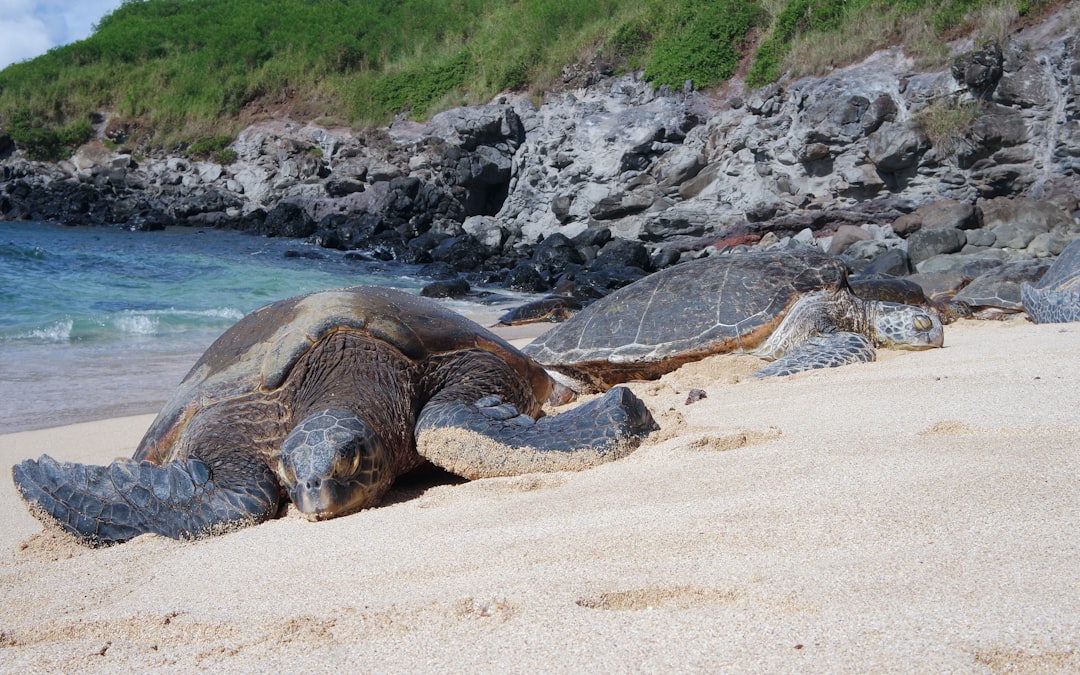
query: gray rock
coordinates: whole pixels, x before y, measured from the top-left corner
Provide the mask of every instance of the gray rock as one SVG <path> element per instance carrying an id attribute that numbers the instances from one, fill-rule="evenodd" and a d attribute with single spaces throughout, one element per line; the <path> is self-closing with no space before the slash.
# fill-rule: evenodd
<path id="1" fill-rule="evenodd" d="M 982 247 L 990 247 L 995 245 L 997 237 L 993 231 L 987 228 L 981 228 L 966 231 L 967 245 Z"/>
<path id="2" fill-rule="evenodd" d="M 1027 252 L 1038 258 L 1043 258 L 1057 256 L 1078 236 L 1063 232 L 1047 232 L 1036 235 L 1027 248 Z"/>
<path id="3" fill-rule="evenodd" d="M 706 166 L 693 177 L 681 184 L 678 191 L 680 197 L 685 200 L 690 200 L 695 198 L 717 179 L 717 177 L 723 169 L 722 165 L 718 163 L 713 163 Z"/>
<path id="4" fill-rule="evenodd" d="M 914 167 L 922 154 L 931 146 L 922 128 L 913 124 L 886 123 L 868 137 L 868 153 L 871 160 L 880 171 L 893 173 Z"/>
<path id="5" fill-rule="evenodd" d="M 885 250 L 871 260 L 867 266 L 863 268 L 862 273 L 869 275 L 905 276 L 911 272 L 911 265 L 907 253 L 899 247 L 893 247 Z"/>
<path id="6" fill-rule="evenodd" d="M 364 185 L 361 181 L 346 177 L 342 177 L 332 176 L 324 182 L 325 189 L 328 195 L 332 197 L 343 197 L 350 194 L 361 192 L 365 189 Z"/>
<path id="7" fill-rule="evenodd" d="M 695 210 L 688 208 L 674 208 L 661 212 L 647 215 L 643 221 L 639 238 L 644 241 L 651 242 L 667 241 L 679 237 L 702 236 L 706 231 L 711 219 L 708 212 Z"/>
<path id="8" fill-rule="evenodd" d="M 466 218 L 462 224 L 463 231 L 471 235 L 482 245 L 491 249 L 500 249 L 507 240 L 510 234 L 502 227 L 494 217 L 477 215 Z"/>
<path id="9" fill-rule="evenodd" d="M 968 230 L 979 227 L 979 214 L 971 203 L 949 199 L 933 202 L 919 207 L 914 213 L 921 223 L 923 229 L 951 228 Z"/>
<path id="10" fill-rule="evenodd" d="M 694 147 L 685 145 L 679 145 L 666 153 L 658 160 L 650 172 L 656 179 L 658 185 L 665 189 L 678 186 L 694 177 L 705 167 L 705 160 L 700 150 Z"/>
<path id="11" fill-rule="evenodd" d="M 295 238 L 300 238 L 309 236 L 315 232 L 317 224 L 305 210 L 298 204 L 287 202 L 280 202 L 268 212 L 260 230 L 261 233 L 267 236 L 277 236 Z"/>
<path id="12" fill-rule="evenodd" d="M 980 95 L 990 92 L 997 84 L 1003 72 L 1003 56 L 1000 46 L 995 42 L 991 42 L 980 48 L 961 55 L 954 59 L 951 71 L 954 78 L 957 82 Z"/>
<path id="13" fill-rule="evenodd" d="M 558 195 L 551 200 L 551 210 L 560 223 L 566 223 L 570 218 L 570 209 L 573 202 L 573 197 L 568 195 Z"/>
<path id="14" fill-rule="evenodd" d="M 1014 42 L 1010 42 L 1004 53 L 1003 72 L 994 93 L 994 100 L 1005 105 L 1030 108 L 1048 100 L 1048 92 L 1055 84 L 1047 78 L 1045 71 L 1034 60 L 1029 50 L 1022 47 Z"/>
<path id="15" fill-rule="evenodd" d="M 646 188 L 629 192 L 623 192 L 606 197 L 597 202 L 589 211 L 589 215 L 597 220 L 611 220 L 642 212 L 649 208 L 655 202 L 657 195 L 654 189 Z"/>
<path id="16" fill-rule="evenodd" d="M 857 226 L 844 224 L 840 226 L 834 234 L 827 250 L 830 255 L 838 255 L 846 250 L 853 244 L 860 241 L 870 240 L 871 236 L 867 231 Z M 864 256 L 869 258 L 874 256 Z"/>
<path id="17" fill-rule="evenodd" d="M 908 245 L 908 255 L 912 263 L 918 267 L 920 263 L 937 255 L 958 252 L 966 242 L 966 237 L 963 231 L 953 228 L 939 228 L 937 229 L 923 229 L 913 234 L 907 239 Z"/>
<path id="18" fill-rule="evenodd" d="M 1008 257 L 999 249 L 990 249 L 986 251 L 973 254 L 946 254 L 936 255 L 919 263 L 915 266 L 918 273 L 955 272 L 973 278 L 1004 263 Z"/>
<path id="19" fill-rule="evenodd" d="M 1006 198 L 996 198 L 979 202 L 979 207 L 983 214 L 984 226 L 994 232 L 997 246 L 1018 249 L 1026 248 L 1037 235 L 1053 231 L 1066 231 L 1073 223 L 1073 219 L 1056 204 L 1043 200 L 1017 197 L 1012 199 Z"/>

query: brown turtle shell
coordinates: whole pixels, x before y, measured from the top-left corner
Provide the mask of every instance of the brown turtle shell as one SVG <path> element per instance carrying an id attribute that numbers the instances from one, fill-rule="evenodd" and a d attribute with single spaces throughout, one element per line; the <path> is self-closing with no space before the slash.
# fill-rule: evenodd
<path id="1" fill-rule="evenodd" d="M 354 331 L 385 342 L 413 361 L 461 350 L 484 350 L 499 356 L 531 383 L 539 402 L 547 399 L 554 385 L 544 370 L 498 336 L 460 315 L 429 301 L 400 291 L 376 287 L 353 287 L 314 293 L 275 302 L 250 313 L 221 335 L 194 365 L 151 426 L 135 454 L 136 459 L 162 459 L 156 455 L 166 453 L 191 417 L 208 405 L 239 396 L 270 394 L 284 383 L 296 362 L 325 336 L 336 331 Z"/>

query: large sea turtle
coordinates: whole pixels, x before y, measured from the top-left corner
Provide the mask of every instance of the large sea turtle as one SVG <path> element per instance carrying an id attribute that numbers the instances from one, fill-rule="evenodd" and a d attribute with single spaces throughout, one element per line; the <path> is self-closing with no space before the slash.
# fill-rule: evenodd
<path id="1" fill-rule="evenodd" d="M 1060 323 L 1080 321 L 1080 238 L 1077 238 L 1064 249 L 1037 284 L 1021 284 L 1022 306 L 1035 323 Z"/>
<path id="2" fill-rule="evenodd" d="M 540 366 L 485 329 L 429 300 L 383 288 L 348 288 L 282 300 L 255 311 L 225 332 L 196 363 L 145 435 L 133 457 L 104 466 L 60 463 L 46 455 L 13 467 L 15 486 L 32 511 L 91 545 L 112 544 L 149 532 L 175 538 L 192 537 L 273 517 L 287 498 L 314 520 L 342 515 L 375 503 L 396 477 L 426 460 L 468 478 L 587 466 L 621 456 L 656 425 L 644 405 L 625 387 L 564 413 L 542 418 L 541 406 L 556 386 Z"/>
<path id="3" fill-rule="evenodd" d="M 709 257 L 671 267 L 618 290 L 538 338 L 523 350 L 577 391 L 602 391 L 627 380 L 655 378 L 688 362 L 714 354 L 746 350 L 773 361 L 756 375 L 780 375 L 874 359 L 874 346 L 913 349 L 937 347 L 943 344 L 943 329 L 938 317 L 922 308 L 893 303 L 861 300 L 848 289 L 845 267 L 834 258 L 810 249 L 752 252 Z"/>

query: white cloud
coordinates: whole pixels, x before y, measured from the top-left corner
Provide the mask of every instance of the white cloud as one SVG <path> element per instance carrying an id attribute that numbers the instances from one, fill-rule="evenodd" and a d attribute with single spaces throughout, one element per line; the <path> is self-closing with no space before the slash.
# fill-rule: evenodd
<path id="1" fill-rule="evenodd" d="M 43 53 L 54 45 L 48 34 L 43 22 L 31 16 L 24 16 L 11 19 L 0 17 L 0 67 Z"/>
<path id="2" fill-rule="evenodd" d="M 121 5 L 122 0 L 0 0 L 0 69 L 15 62 L 35 57 L 54 47 L 86 38 L 91 34 L 94 25 L 105 15 Z"/>

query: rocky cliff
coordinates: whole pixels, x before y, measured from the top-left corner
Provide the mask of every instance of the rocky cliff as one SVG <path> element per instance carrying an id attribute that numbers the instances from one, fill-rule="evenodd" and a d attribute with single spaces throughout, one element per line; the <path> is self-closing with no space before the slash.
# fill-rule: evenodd
<path id="1" fill-rule="evenodd" d="M 733 245 L 782 245 L 788 237 L 817 242 L 858 270 L 892 252 L 872 270 L 896 274 L 954 268 L 959 265 L 1053 256 L 1080 234 L 1075 215 L 1080 188 L 1080 48 L 1074 11 L 1067 8 L 995 45 L 955 44 L 951 69 L 920 73 L 899 49 L 886 50 L 831 74 L 748 91 L 734 84 L 722 92 L 658 91 L 634 76 L 610 77 L 594 72 L 588 86 L 550 94 L 539 107 L 526 98 L 506 96 L 488 105 L 449 110 L 421 123 L 406 120 L 362 133 L 270 118 L 243 131 L 232 145 L 236 160 L 227 166 L 175 157 L 136 160 L 122 149 L 124 138 L 102 121 L 122 151 L 110 151 L 98 140 L 58 165 L 29 162 L 0 140 L 0 217 L 155 229 L 170 224 L 239 228 L 269 235 L 307 238 L 327 247 L 359 251 L 374 258 L 436 263 L 477 280 L 541 292 L 571 276 L 579 288 L 600 294 L 658 268 Z M 581 81 L 581 72 L 567 70 L 568 84 Z"/>

